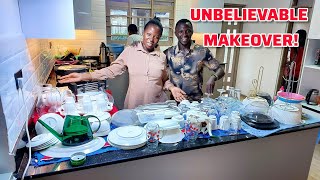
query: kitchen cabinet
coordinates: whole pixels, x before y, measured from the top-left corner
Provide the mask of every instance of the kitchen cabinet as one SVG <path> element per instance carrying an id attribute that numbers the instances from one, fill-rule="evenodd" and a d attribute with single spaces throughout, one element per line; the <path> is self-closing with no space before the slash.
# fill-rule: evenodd
<path id="1" fill-rule="evenodd" d="M 310 28 L 308 36 L 309 39 L 320 39 L 320 26 L 319 21 L 320 15 L 320 11 L 317 10 L 320 8 L 320 2 L 319 0 L 315 0 L 313 8 L 312 17 L 311 21 Z"/>
<path id="2" fill-rule="evenodd" d="M 19 4 L 21 23 L 21 27 L 24 34 L 26 38 L 39 38 L 62 39 L 75 39 L 75 29 L 92 29 L 91 22 L 91 0 L 19 0 Z"/>
<path id="3" fill-rule="evenodd" d="M 91 18 L 92 18 L 91 4 L 91 0 L 73 0 L 74 12 L 74 17 L 75 29 L 90 30 L 92 29 L 92 22 Z"/>
<path id="4" fill-rule="evenodd" d="M 44 38 L 67 39 L 74 39 L 75 37 L 74 15 L 73 10 L 73 0 L 19 0 L 19 4 L 21 23 L 22 30 L 26 38 Z"/>
<path id="5" fill-rule="evenodd" d="M 310 27 L 309 33 L 306 46 L 305 47 L 303 66 L 301 70 L 301 74 L 299 86 L 299 94 L 306 96 L 306 95 L 310 89 L 320 89 L 319 76 L 320 78 L 320 65 L 315 65 L 316 53 L 317 50 L 320 49 L 320 26 L 318 22 L 318 21 L 320 17 L 320 12 L 316 11 L 320 6 L 320 0 L 315 0 Z M 320 108 L 319 106 L 309 105 L 305 104 L 307 103 L 302 103 L 302 105 L 318 112 L 320 112 Z"/>

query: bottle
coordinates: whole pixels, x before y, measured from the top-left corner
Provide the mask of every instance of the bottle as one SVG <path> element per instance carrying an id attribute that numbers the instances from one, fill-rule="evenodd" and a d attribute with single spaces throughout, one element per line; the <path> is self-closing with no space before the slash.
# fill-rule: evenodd
<path id="1" fill-rule="evenodd" d="M 107 52 L 107 48 L 105 44 L 103 43 L 105 42 L 101 42 L 100 49 L 99 57 L 101 65 L 102 64 L 106 64 L 104 65 L 108 66 L 110 65 L 110 61 L 109 56 Z"/>

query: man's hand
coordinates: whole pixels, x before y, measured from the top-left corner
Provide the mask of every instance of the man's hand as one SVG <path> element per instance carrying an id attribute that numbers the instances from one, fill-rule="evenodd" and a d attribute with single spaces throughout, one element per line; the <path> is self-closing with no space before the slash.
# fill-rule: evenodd
<path id="1" fill-rule="evenodd" d="M 177 87 L 173 87 L 169 89 L 171 92 L 173 96 L 176 101 L 181 102 L 181 101 L 186 99 L 186 93 L 184 91 Z"/>
<path id="2" fill-rule="evenodd" d="M 211 76 L 207 82 L 206 85 L 206 93 L 210 94 L 214 94 L 213 93 L 214 90 L 216 77 L 215 76 Z"/>
<path id="3" fill-rule="evenodd" d="M 82 74 L 80 73 L 73 73 L 60 77 L 61 78 L 57 81 L 60 83 L 69 83 L 82 81 Z"/>

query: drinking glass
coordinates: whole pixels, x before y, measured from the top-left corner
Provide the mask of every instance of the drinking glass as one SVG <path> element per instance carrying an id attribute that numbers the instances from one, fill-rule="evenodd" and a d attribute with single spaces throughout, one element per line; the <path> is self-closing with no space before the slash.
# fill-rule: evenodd
<path id="1" fill-rule="evenodd" d="M 195 141 L 198 137 L 198 135 L 200 132 L 200 127 L 201 129 L 200 125 L 202 125 L 196 120 L 192 120 L 194 119 L 190 120 L 190 119 L 185 121 L 185 136 L 187 141 L 191 144 L 195 143 Z"/>
<path id="2" fill-rule="evenodd" d="M 160 129 L 158 124 L 153 122 L 148 122 L 146 126 L 147 138 L 147 145 L 148 149 L 152 151 L 156 151 L 157 149 L 160 137 Z"/>

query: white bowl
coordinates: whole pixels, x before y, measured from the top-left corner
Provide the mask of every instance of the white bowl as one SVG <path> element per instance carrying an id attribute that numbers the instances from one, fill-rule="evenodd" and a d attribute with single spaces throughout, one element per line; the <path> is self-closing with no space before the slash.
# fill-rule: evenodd
<path id="1" fill-rule="evenodd" d="M 302 115 L 300 111 L 297 107 L 293 106 L 291 106 L 291 110 L 286 107 L 288 105 L 278 104 L 276 105 L 274 105 L 271 109 L 272 116 L 273 118 L 281 123 L 285 124 L 294 125 L 300 124 L 302 121 L 301 117 Z"/>

